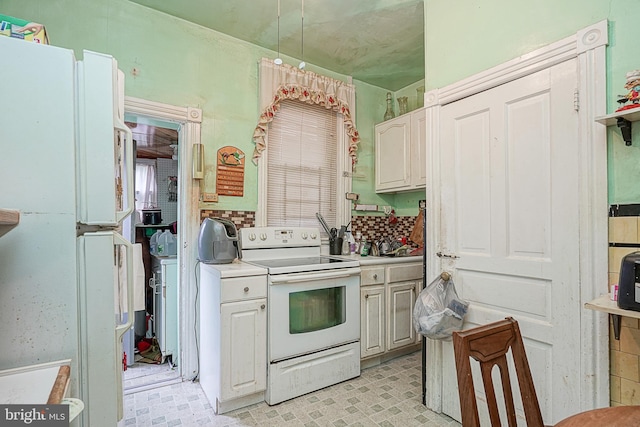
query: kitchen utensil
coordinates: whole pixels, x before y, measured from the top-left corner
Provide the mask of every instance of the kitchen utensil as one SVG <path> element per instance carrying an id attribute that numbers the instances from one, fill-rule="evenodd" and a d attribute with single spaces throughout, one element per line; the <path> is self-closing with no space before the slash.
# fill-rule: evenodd
<path id="1" fill-rule="evenodd" d="M 328 235 L 332 235 L 331 234 L 330 230 L 326 222 L 320 213 L 316 213 L 316 216 L 323 228 Z"/>
<path id="2" fill-rule="evenodd" d="M 390 246 L 388 240 L 385 238 L 381 240 L 378 243 L 379 254 L 382 256 L 388 255 L 390 251 Z"/>
<path id="3" fill-rule="evenodd" d="M 342 255 L 342 250 L 343 240 L 344 239 L 335 237 L 335 238 L 330 239 L 329 242 L 330 255 Z"/>
<path id="4" fill-rule="evenodd" d="M 334 227 L 330 229 L 330 239 L 336 239 L 337 237 L 337 229 Z"/>
<path id="5" fill-rule="evenodd" d="M 374 242 L 371 247 L 371 255 L 374 256 L 380 256 L 379 247 L 377 243 L 378 242 Z"/>

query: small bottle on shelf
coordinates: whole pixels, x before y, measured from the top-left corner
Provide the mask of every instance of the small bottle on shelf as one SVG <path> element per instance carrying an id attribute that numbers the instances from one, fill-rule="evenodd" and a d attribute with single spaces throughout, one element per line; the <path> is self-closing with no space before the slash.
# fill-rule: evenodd
<path id="1" fill-rule="evenodd" d="M 391 92 L 387 92 L 386 99 L 387 106 L 386 111 L 384 115 L 384 119 L 385 121 L 391 119 L 395 117 L 395 114 L 393 110 L 392 97 Z"/>

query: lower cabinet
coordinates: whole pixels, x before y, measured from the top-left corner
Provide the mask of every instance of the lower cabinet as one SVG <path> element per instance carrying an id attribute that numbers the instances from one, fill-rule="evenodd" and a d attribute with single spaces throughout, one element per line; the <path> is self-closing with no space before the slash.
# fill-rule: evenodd
<path id="1" fill-rule="evenodd" d="M 384 286 L 368 286 L 361 288 L 361 359 L 362 359 L 385 352 L 385 326 L 384 322 L 385 302 L 385 290 Z"/>
<path id="2" fill-rule="evenodd" d="M 387 350 L 392 350 L 416 343 L 416 335 L 412 321 L 413 310 L 417 296 L 416 281 L 407 282 L 389 283 L 387 289 Z"/>
<path id="3" fill-rule="evenodd" d="M 266 298 L 247 301 L 226 303 L 220 305 L 221 327 L 221 348 L 223 349 L 220 361 L 222 374 L 220 396 L 222 402 L 254 393 L 266 389 L 266 364 L 267 356 L 265 343 L 267 332 Z"/>
<path id="4" fill-rule="evenodd" d="M 201 386 L 216 414 L 223 413 L 263 401 L 266 388 L 267 366 L 267 276 L 257 276 L 226 278 L 221 278 L 216 269 L 208 265 L 201 264 L 200 271 L 200 352 L 199 356 L 200 370 L 199 374 Z"/>
<path id="5" fill-rule="evenodd" d="M 385 356 L 393 357 L 402 351 L 411 352 L 417 350 L 420 337 L 415 331 L 413 325 L 413 310 L 417 296 L 422 288 L 422 263 L 410 263 L 408 264 L 391 264 L 371 266 L 361 266 L 361 359 L 372 363 L 363 365 L 368 366 L 385 360 Z"/>

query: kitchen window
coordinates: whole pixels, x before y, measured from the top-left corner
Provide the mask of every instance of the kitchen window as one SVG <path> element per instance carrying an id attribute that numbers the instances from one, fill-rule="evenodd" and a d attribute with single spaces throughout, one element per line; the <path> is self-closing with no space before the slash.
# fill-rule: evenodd
<path id="1" fill-rule="evenodd" d="M 360 139 L 354 123 L 355 88 L 352 84 L 320 75 L 285 64 L 277 65 L 270 59 L 263 58 L 259 63 L 259 101 L 261 113 L 253 137 L 256 146 L 253 155 L 253 162 L 258 165 L 258 204 L 256 212 L 256 226 L 304 226 L 320 228 L 324 239 L 328 238 L 316 218 L 316 213 L 321 213 L 331 228 L 348 224 L 351 216 L 351 202 L 345 199 L 345 193 L 351 191 L 351 173 L 357 160 L 357 147 Z"/>
<path id="2" fill-rule="evenodd" d="M 338 194 L 345 194 L 337 191 L 344 179 L 341 175 L 342 169 L 338 167 L 338 152 L 347 151 L 338 148 L 338 134 L 337 113 L 321 106 L 288 100 L 282 102 L 278 114 L 270 124 L 268 133 L 269 147 L 265 156 L 266 172 L 266 226 L 296 226 L 319 227 L 316 212 L 321 213 L 329 224 L 342 225 L 344 216 L 338 211 Z"/>

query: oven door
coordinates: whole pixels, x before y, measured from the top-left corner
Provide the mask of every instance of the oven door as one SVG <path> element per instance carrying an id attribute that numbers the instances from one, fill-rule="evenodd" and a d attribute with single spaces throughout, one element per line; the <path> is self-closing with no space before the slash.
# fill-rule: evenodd
<path id="1" fill-rule="evenodd" d="M 271 363 L 347 343 L 358 341 L 360 336 L 360 268 L 350 268 L 326 271 L 269 275 L 269 359 Z"/>

